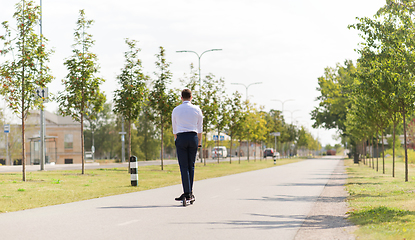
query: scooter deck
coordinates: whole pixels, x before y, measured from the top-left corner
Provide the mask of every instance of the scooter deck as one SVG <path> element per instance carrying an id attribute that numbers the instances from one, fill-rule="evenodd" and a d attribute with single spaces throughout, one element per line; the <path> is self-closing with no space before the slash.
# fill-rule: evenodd
<path id="1" fill-rule="evenodd" d="M 180 201 L 183 206 L 190 205 L 188 204 L 192 204 L 196 201 L 194 199 L 190 199 L 188 200 L 182 200 Z"/>

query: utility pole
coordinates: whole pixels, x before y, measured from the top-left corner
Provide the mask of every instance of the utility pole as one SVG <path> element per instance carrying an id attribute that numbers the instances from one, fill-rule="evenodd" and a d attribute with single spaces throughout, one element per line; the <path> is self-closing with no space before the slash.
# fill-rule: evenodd
<path id="1" fill-rule="evenodd" d="M 43 107 L 44 107 L 43 102 L 44 104 L 45 94 L 45 90 L 43 89 L 38 89 L 37 92 L 38 95 L 41 99 L 42 103 L 40 111 L 40 140 L 41 144 L 40 161 L 40 166 L 42 171 L 45 170 L 45 160 L 46 156 L 45 151 L 45 119 Z M 43 28 L 42 19 L 43 15 L 42 12 L 42 0 L 40 0 L 40 43 L 42 47 L 42 44 L 43 33 L 42 26 Z M 40 72 L 42 72 L 43 65 L 41 61 L 40 64 Z M 43 77 L 41 74 L 41 78 Z M 41 95 L 39 94 L 42 93 Z"/>
<path id="2" fill-rule="evenodd" d="M 8 138 L 8 134 L 10 131 L 10 125 L 8 124 L 4 124 L 4 132 L 6 135 L 6 165 L 8 164 L 9 156 L 8 158 L 9 154 L 8 151 L 9 147 Z M 14 165 L 13 164 L 11 160 L 10 158 L 10 165 Z"/>
<path id="3" fill-rule="evenodd" d="M 44 100 L 48 97 L 48 92 L 47 88 L 38 88 L 36 91 L 38 97 L 41 98 L 42 104 L 40 111 L 40 149 L 40 163 L 41 169 L 39 170 L 45 170 L 45 160 L 46 156 L 45 145 L 45 131 L 46 133 L 45 124 L 45 117 L 43 108 L 43 104 L 47 101 Z"/>

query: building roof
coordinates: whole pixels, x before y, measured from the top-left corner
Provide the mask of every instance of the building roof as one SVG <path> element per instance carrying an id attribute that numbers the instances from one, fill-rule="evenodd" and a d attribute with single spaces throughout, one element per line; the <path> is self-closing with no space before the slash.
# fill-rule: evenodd
<path id="1" fill-rule="evenodd" d="M 47 124 L 66 125 L 80 125 L 80 123 L 73 120 L 72 117 L 68 116 L 63 116 L 52 113 L 45 110 L 44 109 L 45 119 Z M 40 112 L 39 110 L 32 110 L 31 109 L 29 118 L 35 119 L 33 118 L 35 118 L 39 119 L 39 120 L 35 122 L 39 123 L 40 121 Z"/>

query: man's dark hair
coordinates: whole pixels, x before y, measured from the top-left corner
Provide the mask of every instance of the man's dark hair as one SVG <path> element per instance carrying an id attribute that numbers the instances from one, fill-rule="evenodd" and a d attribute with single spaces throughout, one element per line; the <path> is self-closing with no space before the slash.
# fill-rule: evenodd
<path id="1" fill-rule="evenodd" d="M 189 100 L 191 98 L 192 94 L 190 89 L 184 89 L 181 94 L 182 98 L 186 100 Z"/>

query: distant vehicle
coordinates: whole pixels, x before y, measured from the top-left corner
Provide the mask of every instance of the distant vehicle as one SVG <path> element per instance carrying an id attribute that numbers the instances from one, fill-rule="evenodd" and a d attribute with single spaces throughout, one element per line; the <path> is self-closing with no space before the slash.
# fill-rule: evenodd
<path id="1" fill-rule="evenodd" d="M 214 147 L 212 151 L 212 158 L 218 158 L 218 154 L 219 156 L 219 158 L 226 158 L 228 155 L 227 150 L 225 146 L 220 146 L 218 147 Z"/>
<path id="2" fill-rule="evenodd" d="M 274 157 L 278 157 L 280 156 L 279 152 L 278 152 L 271 148 L 266 148 L 264 151 L 264 158 L 268 157 L 269 156 Z"/>
<path id="3" fill-rule="evenodd" d="M 326 154 L 329 155 L 336 155 L 336 150 L 327 150 Z"/>

